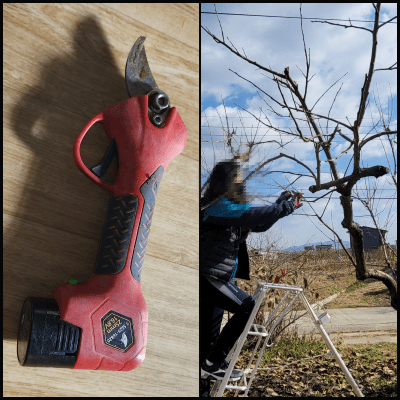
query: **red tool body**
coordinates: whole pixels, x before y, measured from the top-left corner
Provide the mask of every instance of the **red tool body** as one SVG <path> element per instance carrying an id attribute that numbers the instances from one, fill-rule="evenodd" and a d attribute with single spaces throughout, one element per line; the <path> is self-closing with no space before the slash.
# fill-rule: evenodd
<path id="1" fill-rule="evenodd" d="M 297 208 L 300 207 L 301 201 L 303 197 L 303 194 L 301 193 L 295 193 L 296 197 L 295 207 Z"/>
<path id="2" fill-rule="evenodd" d="M 115 251 L 119 252 L 114 261 L 123 265 L 120 272 L 110 275 L 94 274 L 87 283 L 75 285 L 65 284 L 54 291 L 54 296 L 60 308 L 60 318 L 82 328 L 81 345 L 74 368 L 118 370 L 130 370 L 135 368 L 144 360 L 147 332 L 147 309 L 138 280 L 134 278 L 131 269 L 131 264 L 142 214 L 146 213 L 150 216 L 144 220 L 143 247 L 139 247 L 139 262 L 136 267 L 136 274 L 140 274 L 145 253 L 153 206 L 144 209 L 144 198 L 140 189 L 149 178 L 159 171 L 151 187 L 154 197 L 163 172 L 171 161 L 183 150 L 186 140 L 186 129 L 176 109 L 172 108 L 166 120 L 163 128 L 156 127 L 148 119 L 148 95 L 128 99 L 100 113 L 87 124 L 79 136 L 74 147 L 74 159 L 79 169 L 98 185 L 114 196 L 134 195 L 137 199 L 136 213 L 132 211 L 125 217 L 134 219 L 133 229 L 128 246 L 116 246 Z M 119 163 L 118 173 L 113 184 L 108 185 L 90 171 L 83 163 L 80 156 L 80 146 L 83 138 L 90 128 L 96 122 L 102 123 L 110 140 L 115 139 L 118 151 Z M 132 318 L 135 342 L 129 351 L 123 352 L 104 344 L 101 319 L 110 310 Z M 124 225 L 110 229 L 110 234 L 119 237 L 115 232 Z M 114 262 L 106 258 L 104 262 Z M 132 209 L 127 203 L 128 212 Z"/>
<path id="3" fill-rule="evenodd" d="M 95 265 L 94 275 L 85 284 L 64 284 L 53 291 L 54 299 L 32 298 L 26 299 L 22 310 L 18 338 L 17 354 L 21 365 L 67 367 L 82 369 L 128 371 L 139 366 L 145 358 L 148 324 L 148 312 L 141 288 L 140 280 L 157 192 L 163 174 L 169 163 L 184 150 L 187 134 L 183 121 L 174 107 L 170 108 L 168 96 L 158 89 L 148 67 L 143 45 L 145 37 L 140 37 L 133 47 L 127 62 L 126 77 L 130 98 L 101 112 L 86 124 L 76 140 L 73 151 L 74 159 L 79 169 L 92 181 L 111 194 L 111 198 Z M 82 161 L 80 151 L 82 140 L 94 123 L 101 123 L 110 141 L 109 149 L 99 165 L 90 169 Z M 118 160 L 118 170 L 113 184 L 107 184 L 100 179 L 116 155 Z M 136 79 L 138 69 L 147 73 L 145 82 Z"/>

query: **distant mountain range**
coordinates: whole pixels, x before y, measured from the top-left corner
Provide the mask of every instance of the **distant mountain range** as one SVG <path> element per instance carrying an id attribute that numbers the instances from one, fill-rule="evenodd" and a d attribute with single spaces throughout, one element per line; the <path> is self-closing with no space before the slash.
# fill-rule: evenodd
<path id="1" fill-rule="evenodd" d="M 312 243 L 308 243 L 298 246 L 292 246 L 288 248 L 285 249 L 285 251 L 291 251 L 289 252 L 296 251 L 303 251 L 305 246 L 319 245 L 324 244 L 322 245 L 334 244 L 335 246 L 335 242 L 331 241 L 326 241 L 328 242 L 320 242 Z M 343 245 L 344 244 L 346 248 L 350 248 L 350 242 L 348 241 L 343 241 Z M 340 244 L 337 241 L 336 244 L 336 248 L 341 248 Z"/>

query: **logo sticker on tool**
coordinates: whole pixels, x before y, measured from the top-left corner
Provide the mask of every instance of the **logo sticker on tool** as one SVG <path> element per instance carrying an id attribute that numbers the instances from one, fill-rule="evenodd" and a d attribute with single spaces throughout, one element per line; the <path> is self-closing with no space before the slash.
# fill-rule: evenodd
<path id="1" fill-rule="evenodd" d="M 133 327 L 132 319 L 114 311 L 110 310 L 102 319 L 103 340 L 105 344 L 109 346 L 117 349 L 124 352 L 128 350 L 135 342 L 134 332 Z"/>

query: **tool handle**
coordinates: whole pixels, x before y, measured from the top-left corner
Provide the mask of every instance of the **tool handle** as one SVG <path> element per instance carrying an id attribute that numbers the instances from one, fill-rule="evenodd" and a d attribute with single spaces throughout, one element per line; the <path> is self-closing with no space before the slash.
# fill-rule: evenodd
<path id="1" fill-rule="evenodd" d="M 95 265 L 95 274 L 115 274 L 120 272 L 130 263 L 131 274 L 140 284 L 140 279 L 153 213 L 158 189 L 164 170 L 161 165 L 156 171 L 140 188 L 141 198 L 131 195 L 115 196 L 110 199 L 107 214 L 106 222 L 105 222 Z"/>
<path id="2" fill-rule="evenodd" d="M 101 112 L 93 118 L 88 122 L 80 133 L 78 137 L 75 142 L 73 152 L 75 162 L 80 170 L 91 180 L 102 188 L 107 191 L 111 191 L 111 185 L 109 185 L 104 182 L 89 169 L 83 162 L 81 158 L 80 151 L 81 144 L 83 139 L 92 126 L 96 123 L 103 123 L 104 119 L 104 114 Z"/>

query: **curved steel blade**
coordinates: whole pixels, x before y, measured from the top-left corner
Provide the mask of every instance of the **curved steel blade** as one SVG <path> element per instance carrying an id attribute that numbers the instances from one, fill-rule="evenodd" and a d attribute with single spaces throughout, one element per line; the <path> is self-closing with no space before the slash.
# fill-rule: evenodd
<path id="1" fill-rule="evenodd" d="M 144 44 L 146 37 L 142 36 L 137 39 L 137 40 L 131 49 L 127 59 L 125 74 L 127 89 L 129 97 L 146 95 L 153 90 L 158 89 L 158 88 L 150 70 L 145 53 Z"/>

